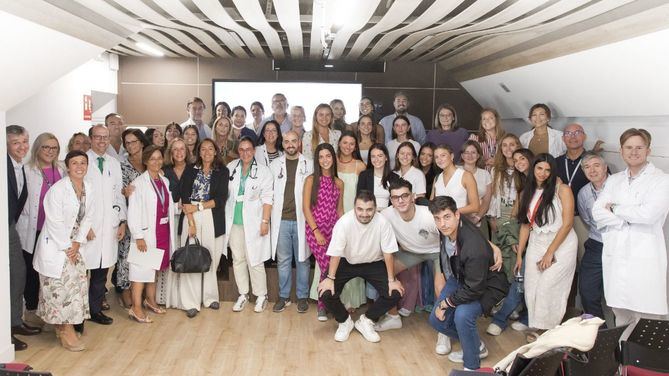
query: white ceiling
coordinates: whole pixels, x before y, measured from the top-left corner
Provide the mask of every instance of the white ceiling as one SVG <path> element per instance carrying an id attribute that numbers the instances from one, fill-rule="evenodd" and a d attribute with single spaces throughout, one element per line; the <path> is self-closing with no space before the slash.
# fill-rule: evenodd
<path id="1" fill-rule="evenodd" d="M 599 30 L 600 44 L 607 43 L 606 37 L 611 31 L 602 26 L 625 18 L 641 24 L 647 23 L 639 14 L 667 4 L 666 0 L 448 0 L 218 0 L 34 0 L 26 1 L 0 0 L 0 8 L 104 47 L 120 55 L 150 56 L 137 47 L 138 42 L 151 46 L 169 57 L 193 57 L 303 59 L 396 60 L 426 62 L 439 62 L 447 69 L 454 71 L 470 70 L 479 65 L 484 66 L 497 59 L 522 52 L 527 45 L 546 43 L 587 30 Z M 52 10 L 68 15 L 67 21 L 54 17 Z M 75 20 L 82 25 L 73 28 L 71 20 Z M 113 37 L 123 37 L 121 44 Z"/>

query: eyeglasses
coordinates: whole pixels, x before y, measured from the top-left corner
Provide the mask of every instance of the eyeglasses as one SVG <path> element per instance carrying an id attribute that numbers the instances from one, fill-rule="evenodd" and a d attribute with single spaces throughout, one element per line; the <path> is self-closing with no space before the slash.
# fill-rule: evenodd
<path id="1" fill-rule="evenodd" d="M 575 130 L 577 131 L 564 131 L 563 134 L 566 137 L 576 137 L 582 134 L 584 134 L 584 132 L 580 130 Z"/>
<path id="2" fill-rule="evenodd" d="M 394 195 L 390 196 L 391 201 L 397 202 L 400 201 L 405 201 L 409 199 L 411 195 L 411 193 L 403 193 L 405 194 L 398 195 Z"/>
<path id="3" fill-rule="evenodd" d="M 41 148 L 44 151 L 52 152 L 56 152 L 60 149 L 59 148 L 58 146 L 54 146 L 42 145 Z"/>
<path id="4" fill-rule="evenodd" d="M 109 140 L 109 136 L 96 135 L 92 135 L 91 138 L 95 140 Z"/>

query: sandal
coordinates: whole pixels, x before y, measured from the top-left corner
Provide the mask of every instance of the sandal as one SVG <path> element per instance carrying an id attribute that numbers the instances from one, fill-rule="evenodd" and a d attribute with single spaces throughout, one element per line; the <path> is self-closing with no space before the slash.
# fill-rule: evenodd
<path id="1" fill-rule="evenodd" d="M 127 310 L 128 308 L 129 310 L 132 306 L 132 304 L 126 305 L 122 297 L 122 296 L 119 295 L 118 298 L 118 302 L 120 307 Z"/>
<path id="2" fill-rule="evenodd" d="M 145 299 L 143 302 L 143 306 L 146 308 L 150 309 L 152 311 L 157 314 L 165 314 L 166 312 L 166 310 L 156 306 L 151 305 L 148 301 L 148 300 Z"/>
<path id="3" fill-rule="evenodd" d="M 143 318 L 138 317 L 132 309 L 129 309 L 128 312 L 129 317 L 140 323 L 151 323 L 154 321 L 147 315 Z"/>

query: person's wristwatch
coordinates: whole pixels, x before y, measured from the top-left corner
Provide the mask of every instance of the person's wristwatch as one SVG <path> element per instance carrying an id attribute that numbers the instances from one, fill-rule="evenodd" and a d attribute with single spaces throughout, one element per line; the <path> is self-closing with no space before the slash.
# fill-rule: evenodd
<path id="1" fill-rule="evenodd" d="M 199 202 L 197 205 L 198 209 L 198 211 L 202 211 L 204 210 L 204 206 L 203 203 Z"/>

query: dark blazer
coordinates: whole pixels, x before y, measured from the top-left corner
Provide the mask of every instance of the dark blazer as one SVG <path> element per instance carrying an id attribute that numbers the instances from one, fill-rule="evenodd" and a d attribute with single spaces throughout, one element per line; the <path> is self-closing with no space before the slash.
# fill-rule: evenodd
<path id="1" fill-rule="evenodd" d="M 374 193 L 374 169 L 368 169 L 363 171 L 359 175 L 357 185 L 356 194 L 362 190 L 366 190 Z M 390 172 L 388 179 L 388 186 L 393 181 L 399 180 L 399 176 L 393 172 Z"/>
<path id="2" fill-rule="evenodd" d="M 492 308 L 507 295 L 509 284 L 503 269 L 497 272 L 488 270 L 494 263 L 494 255 L 491 247 L 478 228 L 467 219 L 461 216 L 456 242 L 458 253 L 448 258 L 444 245 L 447 240 L 442 234 L 440 243 L 441 253 L 440 252 L 442 272 L 449 265 L 454 277 L 459 281 L 459 287 L 449 298 L 450 302 L 456 306 L 479 300 L 485 314 L 489 314 Z"/>
<path id="3" fill-rule="evenodd" d="M 214 223 L 215 235 L 217 237 L 225 234 L 225 205 L 228 194 L 229 172 L 226 166 L 220 166 L 212 170 L 212 174 L 210 182 L 210 199 L 215 200 L 215 206 L 212 210 L 213 219 Z M 182 204 L 190 204 L 193 185 L 199 170 L 192 165 L 188 165 L 182 174 L 180 191 L 180 195 Z M 184 215 L 182 211 L 180 222 L 183 222 Z"/>
<path id="4" fill-rule="evenodd" d="M 23 170 L 23 189 L 21 193 L 17 192 L 17 182 L 12 160 L 8 153 L 7 156 L 7 171 L 8 193 L 8 225 L 16 224 L 27 200 L 28 194 L 27 183 L 25 174 L 25 170 Z"/>
<path id="5" fill-rule="evenodd" d="M 162 168 L 165 176 L 169 181 L 169 189 L 173 199 L 173 203 L 178 203 L 181 197 L 181 182 L 182 180 L 178 178 L 172 166 Z M 183 224 L 181 219 L 177 225 L 177 234 L 181 236 L 182 232 Z"/>

